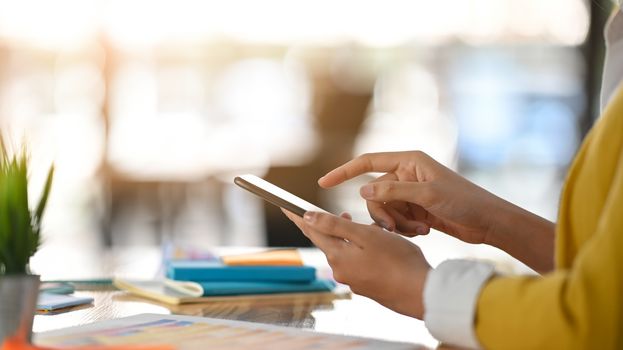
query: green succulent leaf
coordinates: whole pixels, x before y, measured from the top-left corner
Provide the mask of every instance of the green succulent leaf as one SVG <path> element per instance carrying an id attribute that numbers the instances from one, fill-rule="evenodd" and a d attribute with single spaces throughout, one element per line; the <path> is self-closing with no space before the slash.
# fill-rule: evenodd
<path id="1" fill-rule="evenodd" d="M 38 229 L 40 224 L 47 202 L 51 188 L 54 174 L 54 168 L 53 166 L 49 169 L 48 173 L 43 191 L 39 202 L 35 212 L 34 220 L 35 225 Z"/>
<path id="2" fill-rule="evenodd" d="M 29 159 L 27 150 L 23 148 L 16 155 L 9 155 L 4 140 L 0 135 L 0 275 L 28 273 L 29 260 L 37 250 L 40 244 L 41 223 L 52 185 L 54 170 L 53 166 L 49 170 L 41 197 L 35 210 L 31 212 L 28 200 L 28 163 Z"/>

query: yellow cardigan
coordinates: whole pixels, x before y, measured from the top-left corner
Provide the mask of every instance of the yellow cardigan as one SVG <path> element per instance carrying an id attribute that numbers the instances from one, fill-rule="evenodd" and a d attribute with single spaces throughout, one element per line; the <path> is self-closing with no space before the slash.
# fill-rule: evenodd
<path id="1" fill-rule="evenodd" d="M 487 349 L 623 349 L 623 88 L 620 88 L 585 140 L 571 167 L 563 189 L 556 233 L 556 270 L 543 276 L 495 277 L 486 284 L 479 297 L 476 318 L 476 333 L 479 341 Z"/>

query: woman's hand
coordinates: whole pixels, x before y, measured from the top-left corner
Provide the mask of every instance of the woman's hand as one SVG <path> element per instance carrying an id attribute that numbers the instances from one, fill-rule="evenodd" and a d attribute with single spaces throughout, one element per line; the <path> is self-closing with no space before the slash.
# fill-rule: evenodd
<path id="1" fill-rule="evenodd" d="M 427 234 L 431 227 L 470 243 L 485 243 L 494 226 L 494 219 L 482 208 L 499 206 L 501 200 L 440 164 L 424 153 L 416 151 L 410 152 L 368 154 L 358 157 L 330 172 L 319 180 L 320 187 L 332 187 L 354 177 L 369 172 L 384 172 L 385 174 L 362 188 L 359 193 L 366 200 L 371 216 L 376 223 L 390 231 L 397 231 L 408 236 Z"/>
<path id="2" fill-rule="evenodd" d="M 356 158 L 330 172 L 318 181 L 319 185 L 326 188 L 335 186 L 347 180 L 368 172 L 381 172 L 385 174 L 361 188 L 360 193 L 367 202 L 369 212 L 375 222 L 390 231 L 396 231 L 408 236 L 427 234 L 431 227 L 469 243 L 485 243 L 501 248 L 538 271 L 549 271 L 553 266 L 553 249 L 554 225 L 550 222 L 524 210 L 502 199 L 479 187 L 437 162 L 421 151 L 403 152 L 367 154 Z"/>
<path id="3" fill-rule="evenodd" d="M 423 315 L 422 290 L 430 267 L 418 247 L 403 237 L 386 231 L 375 225 L 364 225 L 351 222 L 349 215 L 344 214 L 340 217 L 325 213 L 307 212 L 303 218 L 284 210 L 286 214 L 316 246 L 324 252 L 333 271 L 334 277 L 337 281 L 349 285 L 353 292 L 366 296 L 393 310 L 406 315 L 422 319 Z"/>

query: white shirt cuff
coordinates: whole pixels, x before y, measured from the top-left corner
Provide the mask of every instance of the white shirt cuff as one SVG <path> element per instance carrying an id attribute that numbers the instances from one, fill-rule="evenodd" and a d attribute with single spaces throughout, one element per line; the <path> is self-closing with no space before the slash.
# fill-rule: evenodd
<path id="1" fill-rule="evenodd" d="M 424 318 L 426 326 L 432 335 L 441 342 L 464 347 L 475 348 L 481 348 L 475 335 L 474 324 L 475 314 L 478 297 L 483 286 L 494 273 L 493 265 L 482 262 L 466 260 L 446 260 L 436 268 L 430 271 L 425 283 L 423 299 L 425 311 Z"/>

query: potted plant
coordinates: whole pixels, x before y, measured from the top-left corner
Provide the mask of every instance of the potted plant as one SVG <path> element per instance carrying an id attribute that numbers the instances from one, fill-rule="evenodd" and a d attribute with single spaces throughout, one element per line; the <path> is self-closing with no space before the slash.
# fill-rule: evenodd
<path id="1" fill-rule="evenodd" d="M 28 154 L 24 148 L 10 156 L 0 136 L 0 345 L 7 337 L 15 337 L 29 342 L 31 333 L 39 286 L 39 276 L 30 274 L 29 261 L 40 245 L 41 223 L 52 182 L 54 168 L 50 167 L 42 194 L 37 205 L 31 210 L 28 200 Z"/>

